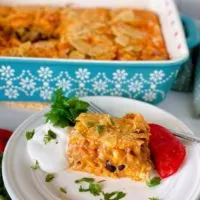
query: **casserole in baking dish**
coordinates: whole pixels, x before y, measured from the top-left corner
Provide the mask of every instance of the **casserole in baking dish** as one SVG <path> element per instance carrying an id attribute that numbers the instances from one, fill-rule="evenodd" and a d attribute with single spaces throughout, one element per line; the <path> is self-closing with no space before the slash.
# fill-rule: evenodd
<path id="1" fill-rule="evenodd" d="M 143 10 L 135 10 L 127 8 L 123 9 L 89 8 L 74 8 L 70 6 L 54 8 L 50 7 L 12 7 L 0 6 L 0 56 L 7 56 L 34 57 L 64 58 L 75 59 L 116 60 L 167 60 L 168 56 L 163 37 L 161 31 L 158 16 L 151 11 Z"/>
<path id="2" fill-rule="evenodd" d="M 144 10 L 148 13 L 154 12 L 158 16 L 160 24 L 161 32 L 159 31 L 160 38 L 164 37 L 164 42 L 161 38 L 163 49 L 162 59 L 151 59 L 137 60 L 134 55 L 134 51 L 131 51 L 131 58 L 122 51 L 118 56 L 120 60 L 101 60 L 101 56 L 91 60 L 79 59 L 35 58 L 13 57 L 4 56 L 0 57 L 0 100 L 6 100 L 29 101 L 48 101 L 51 97 L 52 91 L 59 87 L 63 88 L 67 96 L 106 95 L 123 96 L 138 99 L 152 103 L 158 103 L 164 99 L 174 80 L 181 64 L 187 60 L 188 56 L 188 51 L 182 27 L 177 10 L 172 0 L 166 0 L 162 1 L 158 0 L 148 0 L 137 1 L 133 0 L 121 1 L 110 0 L 110 1 L 103 0 L 99 2 L 89 0 L 75 1 L 59 0 L 55 4 L 64 5 L 72 3 L 75 7 L 88 8 L 101 8 L 108 9 L 130 8 L 136 10 Z M 17 1 L 9 0 L 2 0 L 1 4 L 14 5 Z M 31 6 L 32 2 L 20 0 L 16 4 L 26 5 Z M 49 1 L 34 1 L 34 5 L 45 4 L 49 4 Z M 52 49 L 45 48 L 45 53 L 49 54 L 53 53 Z M 104 50 L 106 57 L 112 55 Z M 87 52 L 82 55 L 87 58 L 89 53 Z M 71 56 L 79 54 L 76 50 Z M 146 40 L 151 43 L 153 40 L 153 35 L 151 40 Z M 106 39 L 106 49 L 109 45 Z M 24 34 L 22 38 L 26 41 Z M 34 44 L 29 46 L 33 48 Z M 151 53 L 156 51 L 148 51 Z M 51 33 L 49 30 L 47 33 Z M 98 48 L 101 50 L 104 48 Z"/>

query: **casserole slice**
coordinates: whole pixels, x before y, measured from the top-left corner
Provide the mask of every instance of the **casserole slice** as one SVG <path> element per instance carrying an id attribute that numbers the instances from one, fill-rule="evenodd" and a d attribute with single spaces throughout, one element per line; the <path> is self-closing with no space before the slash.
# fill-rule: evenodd
<path id="1" fill-rule="evenodd" d="M 148 145 L 149 143 L 149 126 L 142 116 L 138 114 L 128 114 L 121 118 L 113 118 L 106 114 L 83 113 L 77 118 L 77 122 L 75 126 L 70 132 L 68 148 L 67 152 L 69 161 L 70 169 L 78 171 L 82 171 L 94 174 L 98 176 L 104 176 L 116 178 L 127 177 L 137 181 L 143 181 L 148 178 L 151 167 L 150 153 Z"/>

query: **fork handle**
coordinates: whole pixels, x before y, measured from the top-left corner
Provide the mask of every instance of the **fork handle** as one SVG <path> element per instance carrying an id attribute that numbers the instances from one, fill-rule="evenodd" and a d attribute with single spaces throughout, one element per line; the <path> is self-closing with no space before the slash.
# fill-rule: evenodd
<path id="1" fill-rule="evenodd" d="M 188 135 L 182 134 L 172 131 L 172 133 L 176 136 L 186 140 L 198 143 L 200 143 L 200 138 L 197 137 L 193 135 Z"/>

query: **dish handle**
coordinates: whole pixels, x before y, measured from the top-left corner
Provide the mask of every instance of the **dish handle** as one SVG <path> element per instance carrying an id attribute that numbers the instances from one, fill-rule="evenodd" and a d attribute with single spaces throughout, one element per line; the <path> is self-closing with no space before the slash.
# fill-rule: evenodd
<path id="1" fill-rule="evenodd" d="M 187 44 L 189 48 L 190 49 L 194 48 L 196 46 L 200 43 L 200 35 L 197 27 L 194 21 L 191 17 L 184 15 L 180 18 L 182 19 L 182 23 L 183 23 L 186 36 Z"/>

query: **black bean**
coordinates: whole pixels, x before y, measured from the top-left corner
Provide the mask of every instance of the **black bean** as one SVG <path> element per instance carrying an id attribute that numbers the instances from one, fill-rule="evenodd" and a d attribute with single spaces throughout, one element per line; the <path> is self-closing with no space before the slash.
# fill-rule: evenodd
<path id="1" fill-rule="evenodd" d="M 111 172 L 115 172 L 116 171 L 116 167 L 113 165 L 109 163 L 111 162 L 107 161 L 106 162 L 106 166 L 105 166 L 107 170 L 109 170 Z"/>
<path id="2" fill-rule="evenodd" d="M 118 168 L 119 171 L 123 170 L 125 167 L 125 165 L 121 164 L 123 165 L 119 165 Z"/>

